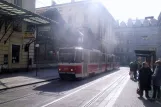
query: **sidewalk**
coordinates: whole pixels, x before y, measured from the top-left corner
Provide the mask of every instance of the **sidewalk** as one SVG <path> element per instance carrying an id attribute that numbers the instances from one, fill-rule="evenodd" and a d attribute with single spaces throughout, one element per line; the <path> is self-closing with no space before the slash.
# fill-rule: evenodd
<path id="1" fill-rule="evenodd" d="M 144 97 L 143 99 L 139 99 L 138 97 L 140 96 L 136 94 L 137 84 L 138 83 L 131 81 L 133 80 L 129 80 L 119 96 L 116 101 L 113 107 L 161 107 L 161 102 L 152 102 L 148 100 Z"/>
<path id="2" fill-rule="evenodd" d="M 36 75 L 36 71 L 35 70 L 27 72 L 14 73 L 12 74 L 13 73 L 9 74 L 1 74 L 0 77 L 0 90 L 10 89 L 11 88 L 23 86 L 32 84 L 41 82 L 46 81 L 48 81 L 53 79 L 57 79 L 59 76 L 57 71 L 58 70 L 53 68 L 51 69 L 39 69 L 37 73 L 37 77 Z"/>

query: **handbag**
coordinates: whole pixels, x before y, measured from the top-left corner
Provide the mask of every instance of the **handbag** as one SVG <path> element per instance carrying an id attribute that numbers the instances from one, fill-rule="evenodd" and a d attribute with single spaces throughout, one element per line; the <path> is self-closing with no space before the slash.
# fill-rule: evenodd
<path id="1" fill-rule="evenodd" d="M 140 94 L 140 90 L 141 89 L 137 88 L 136 92 L 139 96 Z"/>

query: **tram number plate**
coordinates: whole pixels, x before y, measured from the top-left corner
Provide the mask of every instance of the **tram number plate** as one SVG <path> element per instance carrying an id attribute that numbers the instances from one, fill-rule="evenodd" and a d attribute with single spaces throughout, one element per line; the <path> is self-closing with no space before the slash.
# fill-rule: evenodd
<path id="1" fill-rule="evenodd" d="M 69 69 L 68 68 L 64 68 L 65 71 Z"/>

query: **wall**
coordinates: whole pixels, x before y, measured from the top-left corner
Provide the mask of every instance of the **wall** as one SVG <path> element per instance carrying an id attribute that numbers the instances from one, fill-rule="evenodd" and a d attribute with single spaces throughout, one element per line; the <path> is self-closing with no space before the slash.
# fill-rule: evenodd
<path id="1" fill-rule="evenodd" d="M 22 8 L 26 9 L 30 11 L 35 12 L 35 0 L 22 0 Z M 14 0 L 4 0 L 10 3 L 13 3 L 14 5 Z"/>
<path id="2" fill-rule="evenodd" d="M 118 46 L 116 50 L 116 53 L 121 55 L 122 57 L 125 56 L 129 58 L 129 60 L 135 60 L 135 55 L 134 50 L 156 50 L 157 59 L 161 57 L 160 52 L 161 52 L 160 48 L 161 40 L 160 42 L 161 36 L 159 34 L 158 30 L 158 26 L 141 26 L 139 27 L 120 27 L 115 29 L 116 31 L 116 36 L 118 40 Z M 120 50 L 123 49 L 123 51 Z"/>
<path id="3" fill-rule="evenodd" d="M 113 50 L 114 49 L 109 47 L 115 47 L 113 46 L 115 41 L 114 32 L 114 20 L 110 13 L 105 9 L 103 5 L 97 2 L 90 2 L 83 1 L 79 2 L 71 3 L 59 5 L 53 6 L 58 9 L 63 18 L 66 22 L 71 27 L 76 30 L 82 29 L 85 25 L 86 26 L 92 30 L 94 38 L 99 38 L 98 36 L 102 35 L 102 41 L 104 45 L 104 47 L 106 47 L 107 52 L 112 53 Z"/>
<path id="4" fill-rule="evenodd" d="M 24 37 L 24 31 L 26 31 L 26 25 L 28 25 L 24 22 L 22 22 L 22 32 L 16 32 L 16 30 L 8 40 L 6 44 L 4 44 L 4 42 L 7 38 L 11 32 L 12 31 L 12 27 L 10 28 L 8 32 L 5 36 L 0 43 L 0 64 L 4 64 L 4 54 L 7 54 L 8 56 L 8 63 L 7 67 L 10 69 L 18 69 L 16 68 L 20 69 L 28 67 L 27 66 L 28 57 L 26 56 L 28 56 L 28 52 L 25 52 L 24 49 L 26 43 L 29 42 L 30 39 L 26 39 L 22 37 Z M 12 44 L 19 45 L 20 45 L 20 52 L 19 59 L 20 59 L 19 63 L 12 63 Z M 29 10 L 34 12 L 35 11 L 34 7 L 35 9 L 35 3 L 34 1 L 36 0 L 23 0 L 22 4 L 23 8 L 29 9 Z M 33 60 L 32 64 L 34 61 L 34 44 L 33 42 L 30 46 L 30 47 L 29 51 L 30 49 L 29 57 L 33 59 L 32 62 Z M 4 25 L 3 25 L 1 30 L 0 33 L 0 39 L 4 33 Z M 13 0 L 7 0 L 8 2 L 13 3 Z"/>
<path id="5" fill-rule="evenodd" d="M 23 2 L 22 1 L 22 6 L 23 8 L 28 10 L 32 12 L 35 12 L 35 0 L 22 0 Z"/>

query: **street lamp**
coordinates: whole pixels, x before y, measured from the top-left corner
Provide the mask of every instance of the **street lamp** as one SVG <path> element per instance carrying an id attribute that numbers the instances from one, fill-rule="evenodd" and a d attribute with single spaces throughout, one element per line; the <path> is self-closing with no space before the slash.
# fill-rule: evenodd
<path id="1" fill-rule="evenodd" d="M 35 45 L 36 51 L 36 75 L 37 77 L 37 73 L 38 71 L 37 67 L 38 61 L 37 63 L 38 59 L 38 52 L 39 44 L 37 44 Z"/>

